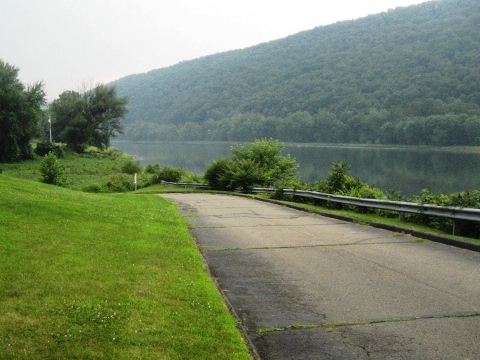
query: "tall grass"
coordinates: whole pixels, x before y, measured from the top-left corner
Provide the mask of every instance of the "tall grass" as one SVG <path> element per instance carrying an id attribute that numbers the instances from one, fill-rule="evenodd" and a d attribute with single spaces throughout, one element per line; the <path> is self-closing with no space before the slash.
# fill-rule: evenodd
<path id="1" fill-rule="evenodd" d="M 77 190 L 81 190 L 85 187 L 97 184 L 101 184 L 111 177 L 115 175 L 121 174 L 121 168 L 124 158 L 120 157 L 97 157 L 87 154 L 82 155 L 74 154 L 68 154 L 63 158 L 59 159 L 59 161 L 65 169 L 65 173 L 67 182 L 67 187 Z M 0 164 L 0 168 L 3 170 L 3 174 L 24 179 L 35 181 L 39 181 L 41 176 L 40 167 L 41 158 L 24 161 L 18 163 L 6 164 Z M 133 182 L 133 176 L 131 181 Z"/>
<path id="2" fill-rule="evenodd" d="M 0 359 L 249 359 L 249 354 L 233 318 L 229 313 L 205 269 L 202 259 L 187 231 L 186 223 L 176 212 L 174 206 L 160 197 L 152 195 L 116 194 L 89 194 L 19 179 L 0 174 Z"/>

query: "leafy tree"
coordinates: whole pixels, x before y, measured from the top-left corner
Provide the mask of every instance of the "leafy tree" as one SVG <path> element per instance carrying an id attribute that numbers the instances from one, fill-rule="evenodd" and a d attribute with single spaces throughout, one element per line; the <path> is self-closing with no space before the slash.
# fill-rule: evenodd
<path id="1" fill-rule="evenodd" d="M 116 88 L 100 85 L 95 88 L 82 94 L 72 91 L 63 92 L 50 106 L 53 121 L 52 126 L 55 133 L 55 137 L 61 141 L 66 143 L 69 148 L 77 152 L 83 152 L 88 145 L 92 145 L 101 148 L 108 148 L 110 144 L 110 139 L 119 133 L 123 133 L 123 128 L 119 120 L 125 115 L 127 111 L 126 107 L 127 101 L 126 97 L 120 98 L 116 96 Z"/>
<path id="2" fill-rule="evenodd" d="M 77 152 L 83 152 L 86 147 L 88 146 L 90 134 L 87 128 L 88 125 L 87 120 L 84 115 L 84 102 L 81 95 L 77 92 L 71 91 L 65 91 L 50 105 L 50 109 L 52 116 L 52 128 L 53 138 L 65 143 L 66 143 L 69 148 Z"/>
<path id="3" fill-rule="evenodd" d="M 38 131 L 38 123 L 42 113 L 41 107 L 45 102 L 45 93 L 43 89 L 43 84 L 40 82 L 26 88 L 17 78 L 18 74 L 18 69 L 11 65 L 0 60 L 0 162 L 14 162 L 19 160 L 33 158 L 33 153 L 30 144 L 30 140 L 35 136 Z"/>

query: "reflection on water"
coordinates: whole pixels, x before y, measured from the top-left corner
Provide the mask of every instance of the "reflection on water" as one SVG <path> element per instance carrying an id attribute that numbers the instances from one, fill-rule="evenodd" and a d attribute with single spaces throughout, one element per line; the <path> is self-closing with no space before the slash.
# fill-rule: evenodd
<path id="1" fill-rule="evenodd" d="M 296 159 L 299 165 L 299 177 L 303 180 L 309 182 L 325 179 L 330 170 L 332 161 L 344 161 L 351 165 L 350 175 L 385 191 L 397 190 L 408 196 L 419 194 L 421 190 L 427 188 L 435 193 L 450 193 L 480 189 L 480 182 L 478 171 L 480 163 L 480 153 L 478 147 L 469 151 L 455 152 L 450 149 L 437 148 L 345 147 L 294 145 L 286 144 L 286 152 Z M 144 165 L 151 163 L 158 163 L 162 166 L 182 167 L 194 173 L 202 174 L 210 163 L 215 160 L 231 156 L 230 147 L 234 144 L 222 142 L 202 142 L 198 143 L 188 142 L 139 142 L 117 141 L 112 144 L 124 152 L 134 156 Z"/>

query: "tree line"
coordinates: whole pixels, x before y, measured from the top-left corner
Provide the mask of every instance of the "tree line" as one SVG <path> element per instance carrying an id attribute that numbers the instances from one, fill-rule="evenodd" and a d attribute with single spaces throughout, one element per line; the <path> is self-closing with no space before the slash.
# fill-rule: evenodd
<path id="1" fill-rule="evenodd" d="M 221 120 L 208 120 L 201 124 L 191 122 L 181 125 L 151 123 L 147 122 L 136 122 L 130 126 L 128 138 L 132 140 L 167 141 L 253 141 L 258 138 L 273 138 L 288 142 L 362 143 L 454 146 L 463 145 L 476 146 L 480 145 L 480 115 L 458 114 L 452 113 L 437 115 L 409 117 L 398 121 L 393 121 L 388 111 L 373 110 L 365 114 L 357 114 L 345 122 L 341 122 L 334 113 L 323 111 L 313 115 L 307 112 L 296 112 L 285 118 L 269 117 L 256 113 L 235 114 L 228 118 Z"/>
<path id="2" fill-rule="evenodd" d="M 15 162 L 33 158 L 34 150 L 31 143 L 33 139 L 45 140 L 35 150 L 41 156 L 46 155 L 50 150 L 59 153 L 59 145 L 51 143 L 50 134 L 50 126 L 53 139 L 72 151 L 81 153 L 89 146 L 95 146 L 99 148 L 108 148 L 111 138 L 123 132 L 123 127 L 119 121 L 126 113 L 127 97 L 118 97 L 114 86 L 99 85 L 81 92 L 65 91 L 51 104 L 47 107 L 43 82 L 38 82 L 30 86 L 25 86 L 18 78 L 18 68 L 0 59 L 0 162 Z"/>

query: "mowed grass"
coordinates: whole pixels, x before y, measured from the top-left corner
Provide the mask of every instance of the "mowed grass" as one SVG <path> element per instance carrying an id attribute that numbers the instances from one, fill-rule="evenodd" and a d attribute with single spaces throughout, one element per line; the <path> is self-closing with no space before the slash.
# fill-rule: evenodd
<path id="1" fill-rule="evenodd" d="M 249 353 L 235 320 L 231 315 L 205 269 L 204 262 L 187 230 L 187 225 L 172 204 L 156 195 L 120 194 L 99 195 L 79 192 L 12 177 L 0 173 L 0 359 L 250 359 Z"/>

